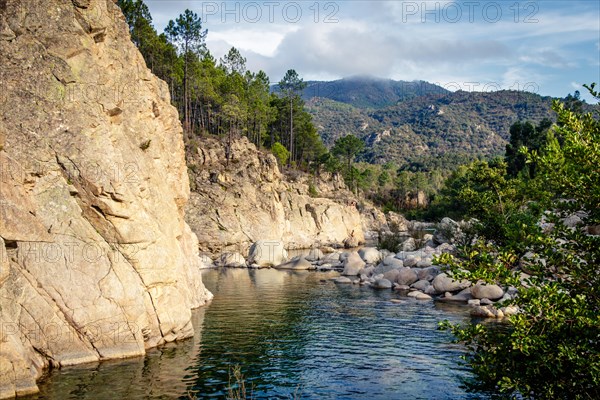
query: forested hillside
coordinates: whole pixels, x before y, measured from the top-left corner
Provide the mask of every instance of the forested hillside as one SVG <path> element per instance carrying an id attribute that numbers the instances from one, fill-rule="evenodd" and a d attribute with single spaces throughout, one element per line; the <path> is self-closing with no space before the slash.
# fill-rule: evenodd
<path id="1" fill-rule="evenodd" d="M 336 139 L 347 134 L 352 134 L 364 139 L 368 148 L 363 157 L 364 161 L 380 164 L 391 162 L 401 165 L 418 165 L 420 169 L 449 168 L 479 157 L 489 157 L 502 154 L 508 139 L 510 126 L 516 121 L 529 120 L 537 123 L 546 118 L 554 118 L 551 109 L 551 98 L 526 92 L 504 91 L 482 93 L 458 91 L 453 93 L 424 95 L 400 102 L 392 106 L 376 109 L 360 109 L 351 105 L 323 98 L 312 98 L 307 104 L 308 111 L 312 114 L 318 130 L 326 145 L 332 145 Z"/>
<path id="2" fill-rule="evenodd" d="M 397 81 L 372 77 L 351 77 L 333 81 L 308 81 L 306 87 L 302 92 L 302 96 L 306 101 L 316 97 L 325 98 L 351 105 L 358 108 L 375 109 L 394 105 L 400 102 L 427 95 L 443 95 L 451 92 L 440 86 L 423 81 Z"/>

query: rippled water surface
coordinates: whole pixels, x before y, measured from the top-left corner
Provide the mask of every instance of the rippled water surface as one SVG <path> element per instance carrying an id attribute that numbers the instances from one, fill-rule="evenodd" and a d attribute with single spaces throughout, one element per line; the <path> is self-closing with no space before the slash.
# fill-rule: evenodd
<path id="1" fill-rule="evenodd" d="M 194 322 L 197 332 L 194 339 L 153 350 L 144 358 L 66 369 L 51 374 L 40 384 L 41 394 L 33 398 L 63 399 L 226 398 L 232 367 L 241 366 L 249 396 L 256 399 L 441 399 L 486 398 L 483 394 L 466 393 L 461 380 L 469 377 L 469 373 L 459 365 L 460 347 L 450 343 L 450 334 L 436 330 L 438 321 L 445 319 L 457 322 L 469 319 L 464 308 L 407 299 L 391 291 L 378 291 L 352 285 L 340 286 L 326 280 L 332 275 L 314 272 L 288 272 L 273 270 L 244 270 L 225 269 L 208 271 L 204 273 L 205 284 L 216 295 L 211 305 L 194 313 Z M 392 298 L 402 299 L 402 303 L 391 303 Z"/>

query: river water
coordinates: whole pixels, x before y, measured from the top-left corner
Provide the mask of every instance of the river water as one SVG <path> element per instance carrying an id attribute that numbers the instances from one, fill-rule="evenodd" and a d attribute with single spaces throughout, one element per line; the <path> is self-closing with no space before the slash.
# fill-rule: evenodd
<path id="1" fill-rule="evenodd" d="M 231 373 L 235 367 L 241 368 L 249 399 L 487 399 L 483 393 L 468 393 L 463 386 L 463 380 L 470 378 L 470 374 L 460 363 L 461 347 L 453 344 L 449 333 L 436 330 L 438 322 L 445 319 L 455 322 L 465 322 L 470 319 L 464 307 L 404 298 L 397 293 L 387 290 L 379 291 L 354 285 L 337 285 L 329 281 L 330 273 L 299 271 L 223 269 L 205 271 L 204 276 L 205 284 L 216 296 L 210 305 L 194 312 L 195 338 L 149 351 L 146 357 L 68 368 L 50 373 L 40 384 L 41 393 L 31 399 L 154 399 L 227 398 L 228 387 L 236 387 Z M 400 299 L 402 303 L 392 303 L 390 299 Z"/>

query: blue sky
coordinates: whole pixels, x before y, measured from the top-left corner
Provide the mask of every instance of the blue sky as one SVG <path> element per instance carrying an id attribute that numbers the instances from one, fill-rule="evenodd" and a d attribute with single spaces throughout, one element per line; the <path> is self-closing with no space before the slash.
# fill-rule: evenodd
<path id="1" fill-rule="evenodd" d="M 170 19 L 174 19 L 188 7 L 202 17 L 204 28 L 208 29 L 207 46 L 218 59 L 233 46 L 238 48 L 247 59 L 248 68 L 255 71 L 262 68 L 275 83 L 292 67 L 306 80 L 331 80 L 354 75 L 367 75 L 398 80 L 426 80 L 451 89 L 475 90 L 514 89 L 533 91 L 543 95 L 564 96 L 579 89 L 583 95 L 582 83 L 600 82 L 600 2 L 594 0 L 484 1 L 250 1 L 145 0 L 153 16 L 156 28 L 161 32 Z"/>

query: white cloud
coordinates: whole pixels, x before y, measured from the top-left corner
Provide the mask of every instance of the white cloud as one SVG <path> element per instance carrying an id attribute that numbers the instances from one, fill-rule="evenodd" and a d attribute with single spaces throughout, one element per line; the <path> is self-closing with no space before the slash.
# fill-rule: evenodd
<path id="1" fill-rule="evenodd" d="M 481 17 L 481 3 L 475 11 L 475 20 L 471 22 L 464 2 L 443 0 L 427 3 L 428 10 L 461 8 L 463 13 L 459 21 L 450 24 L 442 13 L 439 23 L 435 22 L 436 15 L 423 13 L 421 1 L 339 1 L 331 4 L 339 8 L 324 9 L 325 2 L 297 2 L 303 6 L 303 18 L 296 23 L 288 23 L 281 18 L 281 9 L 289 2 L 285 0 L 279 3 L 275 23 L 268 22 L 264 9 L 262 21 L 235 23 L 233 16 L 222 20 L 219 15 L 208 16 L 203 25 L 210 30 L 206 44 L 218 59 L 234 45 L 248 60 L 248 68 L 252 70 L 264 69 L 275 82 L 290 68 L 294 68 L 306 79 L 331 79 L 354 75 L 365 74 L 389 78 L 438 82 L 486 83 L 497 82 L 504 88 L 512 88 L 534 81 L 544 93 L 561 94 L 575 76 L 582 81 L 599 81 L 597 67 L 600 63 L 595 54 L 600 49 L 599 32 L 600 7 L 597 2 L 560 0 L 534 3 L 539 7 L 533 16 L 537 23 L 525 23 L 527 3 L 520 2 L 521 10 L 516 23 L 511 8 L 512 2 L 503 3 L 503 18 L 494 24 Z M 159 30 L 187 7 L 199 13 L 210 3 L 222 7 L 222 2 L 147 0 Z M 322 20 L 333 11 L 338 23 L 325 24 Z M 319 6 L 318 21 L 314 22 L 314 3 Z M 418 7 L 416 11 L 407 8 L 409 3 Z"/>
<path id="2" fill-rule="evenodd" d="M 235 47 L 243 52 L 252 52 L 263 56 L 270 57 L 274 56 L 277 49 L 288 33 L 297 30 L 297 27 L 284 25 L 285 26 L 273 26 L 269 31 L 253 29 L 236 28 L 228 29 L 212 32 L 207 36 L 207 45 L 215 54 L 220 52 L 212 50 L 214 45 L 221 47 L 222 42 L 227 48 Z"/>

